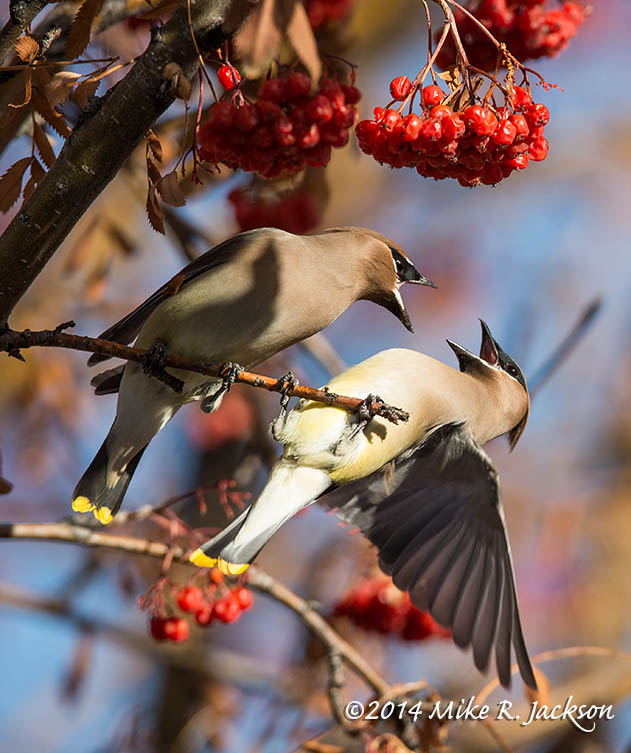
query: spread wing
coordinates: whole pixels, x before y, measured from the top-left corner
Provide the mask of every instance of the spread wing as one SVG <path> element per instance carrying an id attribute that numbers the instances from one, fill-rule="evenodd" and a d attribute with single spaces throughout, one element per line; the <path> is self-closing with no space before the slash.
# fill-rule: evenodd
<path id="1" fill-rule="evenodd" d="M 150 315 L 165 298 L 176 293 L 202 274 L 222 265 L 232 258 L 237 251 L 243 247 L 243 234 L 239 234 L 214 247 L 193 261 L 167 282 L 135 309 L 119 321 L 101 333 L 100 338 L 128 345 L 133 341 Z M 91 354 L 87 365 L 92 366 L 108 359 L 109 355 Z M 259 234 L 267 230 L 263 229 L 250 232 Z"/>
<path id="2" fill-rule="evenodd" d="M 427 611 L 441 624 L 451 629 L 454 641 L 460 647 L 472 646 L 475 665 L 482 671 L 487 668 L 493 647 L 499 679 L 504 686 L 510 686 L 511 648 L 512 641 L 522 678 L 529 687 L 537 688 L 521 627 L 512 560 L 499 489 L 498 476 L 490 460 L 463 424 L 449 424 L 436 430 L 422 446 L 394 466 L 385 468 L 365 479 L 332 492 L 324 500 L 342 519 L 359 528 L 379 550 L 379 564 L 399 588 L 409 592 L 412 602 L 420 609 Z"/>

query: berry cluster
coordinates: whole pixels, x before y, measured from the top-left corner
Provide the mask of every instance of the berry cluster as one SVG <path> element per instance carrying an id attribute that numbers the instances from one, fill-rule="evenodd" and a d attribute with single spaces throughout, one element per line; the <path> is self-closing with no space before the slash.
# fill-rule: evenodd
<path id="1" fill-rule="evenodd" d="M 296 234 L 304 234 L 318 225 L 322 217 L 322 207 L 314 195 L 306 191 L 299 189 L 287 195 L 278 195 L 270 200 L 260 196 L 254 195 L 246 189 L 235 189 L 228 195 L 228 199 L 234 207 L 236 219 L 241 231 L 264 227 L 274 227 Z"/>
<path id="2" fill-rule="evenodd" d="M 457 111 L 442 102 L 447 95 L 439 86 L 433 84 L 421 89 L 422 112 L 403 116 L 400 110 L 375 108 L 373 120 L 363 120 L 357 125 L 356 132 L 360 148 L 381 163 L 386 163 L 394 167 L 414 167 L 420 175 L 436 179 L 453 178 L 466 188 L 480 184 L 493 185 L 508 177 L 513 171 L 525 169 L 530 161 L 543 161 L 548 154 L 548 143 L 543 134 L 549 119 L 548 109 L 544 105 L 534 103 L 527 90 L 516 86 L 503 107 L 493 108 L 488 104 L 471 104 Z M 405 77 L 399 77 L 391 82 L 391 95 L 398 100 L 416 94 L 415 86 Z"/>
<path id="3" fill-rule="evenodd" d="M 348 17 L 355 0 L 306 0 L 305 5 L 308 17 L 312 28 L 317 31 L 325 27 L 342 21 Z"/>
<path id="4" fill-rule="evenodd" d="M 554 56 L 566 47 L 583 21 L 586 14 L 585 9 L 575 2 L 564 2 L 560 8 L 545 9 L 546 0 L 480 0 L 470 11 L 491 33 L 499 41 L 505 43 L 509 52 L 521 61 Z M 454 14 L 462 41 L 470 63 L 484 70 L 494 70 L 497 62 L 497 50 L 475 21 L 456 8 Z M 456 47 L 450 35 L 437 58 L 437 64 L 446 69 L 456 61 Z"/>
<path id="5" fill-rule="evenodd" d="M 450 637 L 450 632 L 436 623 L 430 615 L 417 609 L 411 602 L 408 595 L 396 588 L 390 579 L 380 577 L 360 581 L 334 608 L 334 616 L 347 617 L 355 624 L 364 629 L 381 633 L 395 635 L 405 640 L 419 641 L 431 637 Z"/>
<path id="6" fill-rule="evenodd" d="M 198 586 L 189 584 L 178 589 L 175 595 L 175 602 L 181 611 L 193 615 L 197 624 L 204 627 L 209 626 L 215 619 L 226 624 L 231 623 L 238 619 L 242 612 L 247 610 L 252 606 L 253 600 L 252 592 L 244 586 L 238 586 L 230 590 L 222 583 L 223 577 L 219 570 L 213 569 L 210 574 L 210 585 L 204 590 Z M 178 643 L 186 640 L 189 636 L 189 623 L 182 617 L 162 614 L 164 609 L 155 611 L 150 620 L 150 635 L 157 640 L 165 640 Z"/>
<path id="7" fill-rule="evenodd" d="M 334 79 L 324 79 L 315 93 L 311 93 L 311 78 L 303 72 L 291 71 L 265 81 L 260 85 L 257 102 L 247 102 L 238 88 L 226 99 L 212 105 L 207 118 L 199 133 L 200 157 L 210 164 L 222 163 L 231 168 L 254 172 L 268 178 L 279 176 L 283 172 L 296 173 L 308 165 L 316 167 L 326 165 L 330 159 L 332 147 L 343 147 L 348 141 L 350 128 L 356 120 L 356 105 L 360 98 L 360 92 L 354 85 L 347 86 Z"/>

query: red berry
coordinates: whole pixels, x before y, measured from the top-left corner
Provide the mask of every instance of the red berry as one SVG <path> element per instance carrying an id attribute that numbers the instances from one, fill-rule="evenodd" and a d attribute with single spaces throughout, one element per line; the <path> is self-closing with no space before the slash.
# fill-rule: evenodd
<path id="1" fill-rule="evenodd" d="M 214 607 L 214 611 L 217 618 L 222 622 L 227 624 L 235 621 L 239 616 L 242 611 L 238 601 L 229 594 L 217 601 Z"/>
<path id="2" fill-rule="evenodd" d="M 418 137 L 421 131 L 422 123 L 423 122 L 415 113 L 409 113 L 403 120 L 405 130 L 403 138 L 409 142 L 415 141 Z"/>
<path id="3" fill-rule="evenodd" d="M 319 93 L 327 97 L 335 111 L 345 104 L 345 95 L 339 82 L 335 79 L 324 79 L 320 86 Z"/>
<path id="4" fill-rule="evenodd" d="M 309 128 L 298 135 L 298 145 L 303 149 L 310 149 L 316 146 L 320 141 L 320 131 L 317 125 L 314 122 Z"/>
<path id="5" fill-rule="evenodd" d="M 442 135 L 441 121 L 431 118 L 423 121 L 421 129 L 421 136 L 428 141 L 436 141 L 440 139 Z"/>
<path id="6" fill-rule="evenodd" d="M 528 153 L 529 159 L 533 161 L 543 161 L 547 156 L 549 149 L 549 142 L 544 138 L 538 138 L 531 142 L 529 146 Z"/>
<path id="7" fill-rule="evenodd" d="M 345 103 L 353 105 L 358 103 L 361 98 L 361 93 L 358 88 L 354 86 L 350 86 L 342 85 L 341 87 L 345 97 Z"/>
<path id="8" fill-rule="evenodd" d="M 328 98 L 321 94 L 319 94 L 314 97 L 310 101 L 306 107 L 306 112 L 312 122 L 319 124 L 328 123 L 333 117 L 333 109 Z"/>
<path id="9" fill-rule="evenodd" d="M 264 99 L 258 101 L 257 106 L 258 111 L 262 119 L 268 121 L 274 121 L 281 117 L 283 113 L 283 111 L 279 105 L 270 100 Z"/>
<path id="10" fill-rule="evenodd" d="M 279 78 L 270 78 L 261 84 L 258 95 L 260 105 L 260 100 L 268 100 L 277 104 L 279 104 L 283 102 L 285 98 L 285 82 Z"/>
<path id="11" fill-rule="evenodd" d="M 525 169 L 527 167 L 529 160 L 528 153 L 524 152 L 513 157 L 505 161 L 504 165 L 505 164 L 514 169 L 521 170 Z"/>
<path id="12" fill-rule="evenodd" d="M 227 129 L 232 126 L 234 117 L 234 110 L 231 102 L 227 101 L 222 101 L 214 104 L 209 108 L 208 122 L 212 128 Z"/>
<path id="13" fill-rule="evenodd" d="M 355 121 L 356 113 L 356 109 L 348 105 L 344 105 L 336 111 L 333 120 L 335 124 L 338 128 L 350 128 Z"/>
<path id="14" fill-rule="evenodd" d="M 204 627 L 209 626 L 212 622 L 214 618 L 214 608 L 212 604 L 204 604 L 195 612 L 195 619 L 198 625 Z"/>
<path id="15" fill-rule="evenodd" d="M 236 598 L 241 610 L 245 611 L 251 607 L 253 602 L 253 596 L 251 591 L 247 588 L 243 587 L 240 587 L 234 590 L 233 594 Z"/>
<path id="16" fill-rule="evenodd" d="M 166 640 L 165 629 L 166 618 L 158 616 L 153 616 L 150 621 L 150 633 L 152 637 L 156 640 Z"/>
<path id="17" fill-rule="evenodd" d="M 441 122 L 442 128 L 442 136 L 449 141 L 454 141 L 460 139 L 465 134 L 466 128 L 464 121 L 458 116 L 455 114 L 448 117 L 444 117 Z"/>
<path id="18" fill-rule="evenodd" d="M 245 133 L 252 131 L 259 124 L 259 112 L 256 105 L 247 103 L 238 109 L 234 118 L 234 122 L 237 129 Z"/>
<path id="19" fill-rule="evenodd" d="M 201 589 L 196 586 L 187 586 L 180 589 L 177 594 L 177 604 L 184 612 L 196 612 L 202 604 L 203 600 L 203 593 Z"/>
<path id="20" fill-rule="evenodd" d="M 516 127 L 508 120 L 502 120 L 499 124 L 495 132 L 492 137 L 495 143 L 500 146 L 510 146 L 516 138 Z"/>
<path id="21" fill-rule="evenodd" d="M 548 124 L 550 117 L 548 108 L 542 104 L 531 104 L 526 110 L 526 118 L 531 125 L 535 127 L 541 127 Z"/>
<path id="22" fill-rule="evenodd" d="M 526 90 L 519 86 L 515 86 L 513 92 L 513 98 L 512 96 L 514 107 L 518 109 L 525 107 L 532 103 L 532 99 Z"/>
<path id="23" fill-rule="evenodd" d="M 185 619 L 177 617 L 170 617 L 165 621 L 164 628 L 164 635 L 167 640 L 178 643 L 187 640 L 189 636 L 189 626 Z"/>
<path id="24" fill-rule="evenodd" d="M 237 86 L 241 80 L 241 77 L 238 71 L 230 64 L 223 64 L 218 71 L 218 76 L 219 82 L 224 89 L 230 90 Z"/>
<path id="25" fill-rule="evenodd" d="M 431 108 L 439 105 L 442 101 L 445 95 L 442 89 L 439 86 L 431 84 L 423 88 L 422 93 L 422 100 L 425 108 Z"/>
<path id="26" fill-rule="evenodd" d="M 509 119 L 514 126 L 516 130 L 516 140 L 520 141 L 527 137 L 530 131 L 528 123 L 525 117 L 521 114 L 512 114 Z"/>
<path id="27" fill-rule="evenodd" d="M 399 76 L 391 81 L 390 86 L 390 93 L 393 99 L 398 101 L 406 98 L 411 92 L 413 87 L 410 79 L 406 76 Z"/>
<path id="28" fill-rule="evenodd" d="M 381 121 L 383 125 L 386 130 L 391 131 L 399 121 L 401 118 L 400 113 L 392 109 L 388 109 L 384 111 Z"/>
<path id="29" fill-rule="evenodd" d="M 289 100 L 296 103 L 309 95 L 311 88 L 311 79 L 307 74 L 299 72 L 292 72 L 287 76 L 286 83 L 286 95 Z"/>

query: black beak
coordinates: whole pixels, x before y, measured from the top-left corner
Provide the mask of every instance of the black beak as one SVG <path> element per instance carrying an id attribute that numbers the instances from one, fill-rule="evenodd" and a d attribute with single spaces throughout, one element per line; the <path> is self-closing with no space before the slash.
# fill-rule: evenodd
<path id="1" fill-rule="evenodd" d="M 391 298 L 386 305 L 386 306 L 412 334 L 414 332 L 409 315 L 404 304 L 402 297 L 398 289 L 395 289 Z"/>
<path id="2" fill-rule="evenodd" d="M 480 319 L 482 330 L 482 339 L 480 351 L 480 358 L 492 366 L 496 366 L 499 361 L 499 356 L 501 349 L 493 337 L 489 327 L 484 321 Z"/>
<path id="3" fill-rule="evenodd" d="M 434 288 L 437 288 L 436 284 L 428 278 L 420 274 L 410 260 L 394 249 L 390 248 L 393 258 L 394 258 L 397 272 L 397 280 L 399 284 L 410 283 L 422 285 Z"/>
<path id="4" fill-rule="evenodd" d="M 466 371 L 469 366 L 473 364 L 477 366 L 479 363 L 479 359 L 471 352 L 459 345 L 447 339 L 448 344 L 454 352 L 458 360 L 460 371 Z"/>

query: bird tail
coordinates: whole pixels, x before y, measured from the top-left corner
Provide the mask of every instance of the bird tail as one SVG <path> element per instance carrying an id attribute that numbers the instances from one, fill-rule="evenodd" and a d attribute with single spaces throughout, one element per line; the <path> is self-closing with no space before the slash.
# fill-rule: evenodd
<path id="1" fill-rule="evenodd" d="M 313 502 L 333 484 L 327 473 L 319 469 L 293 465 L 281 460 L 272 470 L 269 480 L 256 502 L 233 521 L 227 528 L 196 550 L 190 557 L 191 562 L 201 567 L 217 567 L 226 574 L 235 575 L 245 570 L 281 525 L 298 512 Z"/>
<path id="2" fill-rule="evenodd" d="M 72 507 L 73 511 L 83 513 L 92 512 L 98 521 L 104 524 L 108 524 L 119 510 L 128 486 L 146 447 L 141 448 L 120 470 L 112 471 L 111 453 L 108 449 L 108 438 L 106 438 L 93 460 L 77 484 L 73 493 Z"/>

